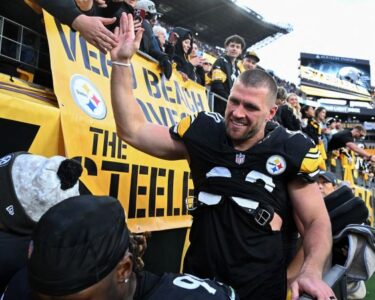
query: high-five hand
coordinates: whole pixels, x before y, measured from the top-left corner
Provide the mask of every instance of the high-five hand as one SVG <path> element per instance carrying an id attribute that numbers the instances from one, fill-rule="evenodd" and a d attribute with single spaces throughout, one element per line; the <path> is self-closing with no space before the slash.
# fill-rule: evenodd
<path id="1" fill-rule="evenodd" d="M 134 28 L 133 17 L 131 14 L 126 15 L 125 13 L 122 13 L 120 21 L 120 27 L 116 27 L 115 32 L 115 36 L 118 38 L 119 42 L 115 48 L 110 51 L 112 61 L 117 61 L 129 63 L 130 59 L 136 52 L 139 49 L 144 29 L 140 28 L 135 34 Z"/>

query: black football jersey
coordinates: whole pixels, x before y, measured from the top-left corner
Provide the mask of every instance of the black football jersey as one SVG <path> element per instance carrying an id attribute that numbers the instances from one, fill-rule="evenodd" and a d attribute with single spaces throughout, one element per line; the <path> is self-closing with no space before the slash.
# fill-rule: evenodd
<path id="1" fill-rule="evenodd" d="M 270 205 L 282 216 L 288 199 L 286 187 L 288 182 L 298 176 L 308 181 L 314 181 L 317 174 L 320 161 L 319 151 L 309 138 L 299 131 L 289 131 L 279 126 L 269 124 L 266 137 L 257 144 L 246 151 L 236 151 L 226 134 L 224 121 L 219 114 L 208 112 L 201 112 L 196 115 L 187 117 L 170 129 L 173 137 L 182 139 L 189 153 L 190 159 L 190 166 L 196 194 L 202 191 L 214 194 L 247 198 Z"/>
<path id="2" fill-rule="evenodd" d="M 190 155 L 190 166 L 195 189 L 195 194 L 198 199 L 201 192 L 221 196 L 221 201 L 215 205 L 201 206 L 192 212 L 193 221 L 190 233 L 190 246 L 184 259 L 184 271 L 205 278 L 213 278 L 231 285 L 238 292 L 241 299 L 281 299 L 285 294 L 285 271 L 282 236 L 280 232 L 272 231 L 270 226 L 261 226 L 232 199 L 237 198 L 243 203 L 254 201 L 266 206 L 271 206 L 284 220 L 288 215 L 290 207 L 287 186 L 288 182 L 297 177 L 313 182 L 317 174 L 320 161 L 320 154 L 313 142 L 302 133 L 289 131 L 280 126 L 269 123 L 266 129 L 265 137 L 255 145 L 246 151 L 236 151 L 226 133 L 224 121 L 219 114 L 208 112 L 202 112 L 185 118 L 170 129 L 172 137 L 183 141 Z"/>
<path id="3" fill-rule="evenodd" d="M 234 290 L 228 286 L 212 280 L 198 278 L 192 275 L 186 274 L 181 274 L 165 273 L 159 277 L 153 274 L 146 272 L 142 272 L 137 277 L 137 290 L 134 299 L 137 300 L 189 300 L 187 299 L 196 300 L 208 300 L 212 299 L 219 300 L 237 300 L 239 299 Z"/>

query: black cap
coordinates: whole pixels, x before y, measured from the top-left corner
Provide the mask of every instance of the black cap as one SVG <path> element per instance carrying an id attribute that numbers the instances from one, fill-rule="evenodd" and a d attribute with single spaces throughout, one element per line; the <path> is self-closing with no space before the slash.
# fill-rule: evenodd
<path id="1" fill-rule="evenodd" d="M 332 183 L 333 185 L 337 185 L 337 178 L 333 173 L 324 171 L 320 171 L 318 175 L 328 182 Z"/>
<path id="2" fill-rule="evenodd" d="M 28 272 L 30 285 L 33 290 L 47 295 L 56 296 L 70 295 L 85 289 L 100 281 L 112 271 L 121 259 L 129 246 L 129 233 L 125 223 L 125 213 L 119 201 L 113 197 L 84 195 L 70 198 L 61 202 L 50 209 L 44 214 L 38 223 L 32 236 L 32 248 L 28 265 Z"/>

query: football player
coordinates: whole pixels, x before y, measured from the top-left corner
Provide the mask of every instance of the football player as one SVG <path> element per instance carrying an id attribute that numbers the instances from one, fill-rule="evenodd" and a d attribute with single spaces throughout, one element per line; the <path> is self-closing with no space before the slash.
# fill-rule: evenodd
<path id="1" fill-rule="evenodd" d="M 185 159 L 189 161 L 195 188 L 194 198 L 189 207 L 193 216 L 190 238 L 190 246 L 184 259 L 184 271 L 200 277 L 215 278 L 234 287 L 242 299 L 283 299 L 285 295 L 286 280 L 282 232 L 291 206 L 305 227 L 304 247 L 306 256 L 304 263 L 296 279 L 291 283 L 292 299 L 297 299 L 301 292 L 305 292 L 318 299 L 335 299 L 333 292 L 322 280 L 322 271 L 332 245 L 330 221 L 314 177 L 318 174 L 319 152 L 311 141 L 299 132 L 289 132 L 279 126 L 267 125 L 278 109 L 275 104 L 277 87 L 273 79 L 265 71 L 255 70 L 243 72 L 233 86 L 229 97 L 224 119 L 215 113 L 203 112 L 185 118 L 170 129 L 147 121 L 133 95 L 130 63 L 131 58 L 138 48 L 142 33 L 134 34 L 131 16 L 122 15 L 120 28 L 115 31 L 120 41 L 118 46 L 111 51 L 113 65 L 111 77 L 112 104 L 119 137 L 136 148 L 156 157 L 172 160 Z"/>

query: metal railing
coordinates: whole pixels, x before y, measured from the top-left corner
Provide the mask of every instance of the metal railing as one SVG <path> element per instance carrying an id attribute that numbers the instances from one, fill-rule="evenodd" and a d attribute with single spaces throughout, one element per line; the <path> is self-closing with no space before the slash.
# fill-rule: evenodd
<path id="1" fill-rule="evenodd" d="M 0 15 L 0 57 L 4 61 L 18 62 L 20 67 L 32 72 L 36 70 L 51 74 L 47 38 L 39 33 Z"/>

